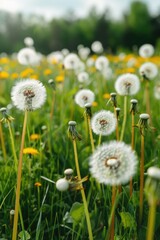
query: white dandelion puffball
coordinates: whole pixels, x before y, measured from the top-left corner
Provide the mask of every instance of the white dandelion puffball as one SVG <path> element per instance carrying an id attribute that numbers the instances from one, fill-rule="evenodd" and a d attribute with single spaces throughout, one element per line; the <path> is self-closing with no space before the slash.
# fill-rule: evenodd
<path id="1" fill-rule="evenodd" d="M 80 60 L 78 56 L 76 56 L 78 55 L 74 53 L 70 53 L 64 58 L 64 62 L 63 62 L 65 69 L 69 69 L 67 70 L 71 69 L 76 70 L 79 66 Z"/>
<path id="2" fill-rule="evenodd" d="M 25 65 L 31 65 L 35 66 L 39 64 L 39 57 L 37 55 L 36 51 L 34 49 L 27 47 L 22 49 L 18 52 L 17 57 L 17 59 L 20 64 Z"/>
<path id="3" fill-rule="evenodd" d="M 142 45 L 139 49 L 139 55 L 144 58 L 146 58 L 151 57 L 154 53 L 154 47 L 150 44 L 146 44 Z"/>
<path id="4" fill-rule="evenodd" d="M 101 42 L 99 41 L 94 41 L 91 46 L 92 51 L 96 53 L 102 53 L 103 51 L 103 47 Z"/>
<path id="5" fill-rule="evenodd" d="M 95 65 L 96 69 L 100 70 L 98 71 L 103 71 L 104 69 L 108 67 L 109 63 L 109 61 L 105 56 L 101 56 L 97 58 L 95 62 Z"/>
<path id="6" fill-rule="evenodd" d="M 145 62 L 147 63 L 142 64 L 139 70 L 140 74 L 143 76 L 144 76 L 149 80 L 151 80 L 156 77 L 158 73 L 158 69 L 156 65 L 155 64 L 150 62 Z"/>
<path id="7" fill-rule="evenodd" d="M 32 47 L 34 44 L 34 40 L 30 37 L 26 37 L 24 40 L 25 45 L 28 47 Z"/>
<path id="8" fill-rule="evenodd" d="M 32 111 L 37 109 L 41 107 L 44 103 L 46 99 L 46 90 L 42 83 L 40 81 L 32 79 L 24 79 L 24 80 L 17 82 L 13 87 L 11 91 L 11 98 L 14 106 L 15 106 L 19 109 L 25 111 Z"/>
<path id="9" fill-rule="evenodd" d="M 90 83 L 89 74 L 86 72 L 80 72 L 77 77 L 79 83 L 83 83 L 87 85 L 88 84 Z"/>
<path id="10" fill-rule="evenodd" d="M 80 90 L 77 92 L 75 96 L 75 100 L 76 104 L 77 104 L 81 107 L 84 108 L 86 103 L 90 103 L 91 104 L 93 103 L 95 99 L 95 95 L 91 90 L 87 89 L 83 89 L 81 90 Z"/>
<path id="11" fill-rule="evenodd" d="M 154 97 L 159 100 L 160 100 L 160 81 L 154 88 Z"/>
<path id="12" fill-rule="evenodd" d="M 86 60 L 88 57 L 90 53 L 90 49 L 87 47 L 83 47 L 79 49 L 78 48 L 78 53 L 81 59 Z"/>
<path id="13" fill-rule="evenodd" d="M 95 113 L 91 119 L 91 127 L 94 133 L 98 135 L 100 135 L 100 134 L 104 136 L 107 135 L 109 135 L 115 130 L 117 122 L 116 118 L 112 112 L 104 110 L 102 110 L 97 113 Z"/>
<path id="14" fill-rule="evenodd" d="M 149 168 L 148 167 L 147 174 L 148 172 L 148 176 L 151 176 L 149 177 L 154 178 L 160 180 L 160 168 L 156 167 L 157 166 L 153 166 Z"/>
<path id="15" fill-rule="evenodd" d="M 135 74 L 127 73 L 125 74 L 123 74 L 118 77 L 115 83 L 115 88 L 118 94 L 121 95 L 133 95 L 137 93 L 139 91 L 140 87 L 140 83 L 139 79 Z"/>
<path id="16" fill-rule="evenodd" d="M 57 190 L 62 191 L 60 192 L 67 191 L 69 188 L 69 182 L 64 178 L 60 178 L 62 179 L 57 180 L 56 185 Z"/>
<path id="17" fill-rule="evenodd" d="M 62 53 L 63 52 L 57 51 L 55 52 L 50 53 L 47 57 L 47 61 L 52 64 L 53 63 L 62 63 L 64 58 L 64 57 Z"/>
<path id="18" fill-rule="evenodd" d="M 134 151 L 132 151 L 131 147 L 123 142 L 111 141 L 112 142 L 102 144 L 102 145 L 98 147 L 92 155 L 91 155 L 89 163 L 90 167 L 90 171 L 93 177 L 96 178 L 98 182 L 110 185 L 118 185 L 127 183 L 130 179 L 136 172 L 137 162 L 137 157 Z"/>

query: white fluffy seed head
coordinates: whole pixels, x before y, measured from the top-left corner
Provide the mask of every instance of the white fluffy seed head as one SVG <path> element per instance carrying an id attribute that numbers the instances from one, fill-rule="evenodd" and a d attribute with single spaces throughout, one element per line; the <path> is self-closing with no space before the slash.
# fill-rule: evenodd
<path id="1" fill-rule="evenodd" d="M 130 179 L 136 173 L 137 165 L 137 157 L 135 153 L 131 148 L 129 145 L 127 145 L 123 142 L 112 141 L 108 143 L 105 143 L 97 148 L 90 158 L 89 164 L 90 166 L 90 171 L 92 175 L 98 182 L 103 183 L 109 185 L 118 185 L 127 183 Z"/>
<path id="2" fill-rule="evenodd" d="M 80 64 L 80 60 L 78 56 L 76 55 L 78 54 L 73 53 L 69 53 L 64 59 L 64 63 L 63 61 L 65 69 L 72 70 L 74 70 L 78 69 L 78 68 Z"/>
<path id="3" fill-rule="evenodd" d="M 96 53 L 102 53 L 103 52 L 103 48 L 102 43 L 98 41 L 94 41 L 91 46 L 92 51 Z"/>
<path id="4" fill-rule="evenodd" d="M 60 192 L 67 191 L 69 188 L 69 182 L 64 178 L 60 178 L 62 179 L 57 180 L 56 185 L 57 190 L 62 191 Z"/>
<path id="5" fill-rule="evenodd" d="M 95 99 L 95 95 L 91 90 L 87 89 L 83 89 L 81 90 L 80 90 L 77 92 L 75 96 L 75 100 L 76 104 L 77 104 L 81 107 L 84 108 L 86 103 L 90 103 L 91 104 L 93 103 Z"/>
<path id="6" fill-rule="evenodd" d="M 86 84 L 86 85 L 90 83 L 89 74 L 86 72 L 80 72 L 77 76 L 78 82 Z"/>
<path id="7" fill-rule="evenodd" d="M 154 49 L 153 45 L 149 44 L 146 44 L 142 45 L 139 49 L 139 55 L 144 58 L 146 58 L 151 57 L 154 53 Z"/>
<path id="8" fill-rule="evenodd" d="M 103 110 L 99 111 L 99 112 L 94 114 L 91 120 L 91 127 L 94 133 L 98 135 L 100 135 L 100 134 L 104 136 L 106 135 L 110 135 L 115 129 L 116 127 L 117 121 L 113 113 L 109 111 Z"/>
<path id="9" fill-rule="evenodd" d="M 148 176 L 151 176 L 149 177 L 154 178 L 160 180 L 160 168 L 154 166 L 149 168 L 148 167 L 147 174 L 148 172 Z"/>
<path id="10" fill-rule="evenodd" d="M 156 65 L 155 64 L 150 62 L 145 62 L 147 63 L 142 64 L 139 70 L 140 74 L 143 76 L 144 76 L 149 80 L 151 80 L 156 77 L 158 73 L 158 69 Z"/>
<path id="11" fill-rule="evenodd" d="M 18 52 L 17 56 L 18 62 L 23 65 L 30 65 L 35 66 L 39 64 L 40 63 L 40 59 L 38 55 L 34 49 L 27 47 L 22 49 Z"/>
<path id="12" fill-rule="evenodd" d="M 108 67 L 109 61 L 105 56 L 101 56 L 97 58 L 95 62 L 95 65 L 96 69 L 100 70 L 98 71 L 103 71 Z"/>
<path id="13" fill-rule="evenodd" d="M 143 114 L 140 114 L 140 118 L 143 119 L 147 119 L 145 120 L 149 119 L 150 115 L 149 117 L 149 114 L 145 113 L 141 113 Z"/>
<path id="14" fill-rule="evenodd" d="M 34 44 L 34 40 L 30 37 L 26 37 L 25 39 L 24 37 L 24 42 L 27 47 L 32 47 Z"/>
<path id="15" fill-rule="evenodd" d="M 40 81 L 32 79 L 24 79 L 24 80 L 17 82 L 13 87 L 11 91 L 11 98 L 14 106 L 15 106 L 19 109 L 25 111 L 25 110 L 30 111 L 36 110 L 37 109 L 41 107 L 44 103 L 46 99 L 46 90 L 42 83 Z"/>
<path id="16" fill-rule="evenodd" d="M 154 96 L 156 99 L 160 100 L 160 81 L 159 83 L 155 85 L 154 90 Z"/>
<path id="17" fill-rule="evenodd" d="M 139 91 L 140 87 L 140 83 L 139 79 L 135 74 L 127 73 L 128 74 L 123 74 L 118 77 L 115 84 L 115 88 L 118 94 L 123 96 L 128 95 L 133 95 L 137 93 Z"/>

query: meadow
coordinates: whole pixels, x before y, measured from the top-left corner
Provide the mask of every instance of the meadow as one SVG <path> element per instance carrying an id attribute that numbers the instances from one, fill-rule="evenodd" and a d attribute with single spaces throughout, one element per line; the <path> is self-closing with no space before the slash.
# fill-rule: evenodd
<path id="1" fill-rule="evenodd" d="M 30 64 L 26 65 L 20 64 L 15 56 L 0 55 L 0 106 L 1 110 L 0 139 L 0 240 L 7 240 L 12 239 L 16 194 L 17 176 L 24 117 L 25 113 L 15 107 L 11 99 L 12 87 L 18 82 L 24 79 L 37 79 L 44 85 L 47 94 L 45 104 L 34 111 L 27 111 L 28 116 L 23 151 L 23 157 L 20 202 L 18 216 L 18 222 L 17 239 L 54 240 L 83 240 L 87 239 L 104 240 L 112 239 L 119 240 L 136 240 L 147 239 L 149 224 L 148 217 L 151 204 L 149 199 L 157 193 L 144 189 L 148 176 L 147 171 L 149 167 L 155 166 L 160 168 L 160 87 L 159 72 L 152 80 L 144 78 L 138 69 L 146 62 L 153 62 L 159 70 L 160 64 L 160 58 L 157 51 L 154 55 L 147 58 L 142 57 L 137 53 L 123 53 L 115 55 L 107 55 L 103 52 L 99 54 L 93 53 L 84 58 L 80 56 L 82 64 L 76 69 L 67 69 L 63 61 L 55 56 L 43 56 L 38 64 Z M 114 140 L 122 141 L 128 145 L 132 146 L 133 136 L 135 153 L 138 159 L 137 168 L 132 180 L 133 188 L 131 195 L 129 181 L 117 187 L 116 195 L 113 202 L 113 185 L 100 183 L 90 173 L 89 159 L 97 147 L 104 143 Z M 121 108 L 117 118 L 118 129 L 120 136 L 124 132 L 120 140 L 115 129 L 110 135 L 100 137 L 91 130 L 89 121 L 95 113 L 105 110 L 115 113 L 115 107 Z M 115 84 L 118 77 L 127 73 L 136 74 L 140 80 L 140 88 L 138 92 L 132 95 L 128 94 L 126 104 L 126 111 L 124 107 L 124 96 L 117 94 L 115 106 L 111 93 L 116 93 Z M 95 99 L 88 108 L 79 106 L 74 100 L 78 90 L 89 89 L 95 94 Z M 72 185 L 65 191 L 59 191 L 55 185 L 58 180 L 65 177 L 64 171 L 69 168 L 73 169 Z M 160 233 L 160 200 L 159 195 L 156 199 L 156 208 L 153 222 L 154 235 L 153 239 L 158 240 Z M 140 165 L 142 157 L 144 157 L 144 169 L 143 173 L 144 179 L 143 190 L 144 194 L 142 215 L 140 220 L 140 205 L 139 201 L 140 195 L 140 183 L 141 169 Z M 109 71 L 104 73 L 96 67 L 95 62 L 102 55 L 107 58 Z M 86 212 L 83 195 L 85 193 L 92 233 L 88 234 L 88 223 L 85 216 Z M 140 118 L 141 113 L 149 113 L 149 120 L 145 125 L 141 125 Z M 138 103 L 134 113 L 134 127 L 132 120 L 131 99 L 136 99 Z M 88 72 L 88 77 L 78 81 L 79 72 Z M 76 130 L 70 129 L 69 121 L 76 121 Z M 76 147 L 80 174 L 77 171 L 75 151 Z M 114 230 L 111 229 L 113 215 L 114 217 Z M 144 142 L 144 156 L 142 148 L 142 138 Z M 159 94 L 159 100 L 155 92 L 158 88 Z M 114 237 L 109 234 L 114 231 Z M 156 190 L 158 195 L 159 184 Z M 148 90 L 146 90 L 146 80 L 147 82 Z M 124 124 L 124 115 L 126 119 Z M 6 107 L 7 114 L 4 110 Z"/>

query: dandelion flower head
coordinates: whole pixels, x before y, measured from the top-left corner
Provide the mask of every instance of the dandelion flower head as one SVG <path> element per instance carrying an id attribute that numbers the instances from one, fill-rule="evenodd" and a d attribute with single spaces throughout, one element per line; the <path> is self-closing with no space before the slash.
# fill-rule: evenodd
<path id="1" fill-rule="evenodd" d="M 75 96 L 75 100 L 76 104 L 77 104 L 81 107 L 84 108 L 86 103 L 90 103 L 91 104 L 93 103 L 95 99 L 95 95 L 91 90 L 87 89 L 83 89 L 81 90 L 80 90 L 77 92 Z"/>
<path id="2" fill-rule="evenodd" d="M 90 171 L 93 177 L 97 179 L 98 182 L 103 183 L 109 185 L 118 185 L 127 183 L 130 179 L 135 173 L 136 171 L 137 161 L 137 157 L 135 153 L 131 148 L 129 145 L 127 145 L 123 142 L 112 141 L 108 143 L 105 143 L 97 148 L 93 154 L 91 155 L 89 165 L 90 163 Z"/>
<path id="3" fill-rule="evenodd" d="M 158 69 L 156 65 L 155 64 L 150 62 L 145 62 L 147 63 L 142 64 L 139 70 L 140 74 L 145 77 L 149 80 L 151 80 L 156 77 L 158 73 Z"/>
<path id="4" fill-rule="evenodd" d="M 96 69 L 100 70 L 98 71 L 103 71 L 107 66 L 108 68 L 109 60 L 104 56 L 100 56 L 96 59 L 95 64 Z"/>
<path id="5" fill-rule="evenodd" d="M 143 44 L 139 49 L 139 55 L 144 58 L 146 58 L 151 57 L 154 53 L 154 47 L 150 44 Z"/>
<path id="6" fill-rule="evenodd" d="M 30 65 L 35 66 L 39 64 L 40 60 L 40 58 L 34 49 L 27 47 L 26 47 L 22 49 L 18 52 L 17 57 L 19 63 L 23 65 Z"/>
<path id="7" fill-rule="evenodd" d="M 135 74 L 127 73 L 125 74 L 123 74 L 118 77 L 115 84 L 115 88 L 116 90 L 119 95 L 133 95 L 137 93 L 139 91 L 140 87 L 140 83 L 139 79 Z"/>
<path id="8" fill-rule="evenodd" d="M 87 72 L 83 71 L 84 72 L 80 72 L 77 76 L 77 80 L 78 78 L 79 83 L 89 84 L 90 83 L 89 74 Z"/>
<path id="9" fill-rule="evenodd" d="M 160 100 L 160 81 L 159 83 L 155 85 L 154 90 L 154 95 L 156 99 Z"/>
<path id="10" fill-rule="evenodd" d="M 91 127 L 94 133 L 98 135 L 100 134 L 103 135 L 109 135 L 115 130 L 117 121 L 113 113 L 109 111 L 103 110 L 102 110 L 97 113 L 94 114 L 91 120 Z"/>
<path id="11" fill-rule="evenodd" d="M 64 62 L 63 62 L 65 69 L 72 70 L 70 69 L 75 70 L 79 67 L 80 60 L 78 56 L 76 56 L 78 55 L 74 53 L 70 53 L 64 58 Z"/>
<path id="12" fill-rule="evenodd" d="M 92 51 L 96 53 L 98 53 L 98 54 L 103 52 L 103 47 L 101 42 L 99 41 L 94 41 L 91 46 Z"/>
<path id="13" fill-rule="evenodd" d="M 14 106 L 15 106 L 19 109 L 25 111 L 32 111 L 37 109 L 41 107 L 44 103 L 46 99 L 46 90 L 42 83 L 40 81 L 32 79 L 26 79 L 16 83 L 13 87 L 11 91 L 11 98 Z"/>

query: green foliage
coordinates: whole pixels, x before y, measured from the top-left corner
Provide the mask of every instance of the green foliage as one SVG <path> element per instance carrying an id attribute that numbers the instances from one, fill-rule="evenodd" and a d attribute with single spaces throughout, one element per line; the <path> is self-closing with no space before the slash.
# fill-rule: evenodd
<path id="1" fill-rule="evenodd" d="M 137 225 L 134 217 L 128 212 L 121 212 L 119 213 L 121 218 L 122 224 L 124 228 L 136 229 Z"/>

